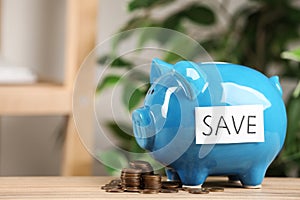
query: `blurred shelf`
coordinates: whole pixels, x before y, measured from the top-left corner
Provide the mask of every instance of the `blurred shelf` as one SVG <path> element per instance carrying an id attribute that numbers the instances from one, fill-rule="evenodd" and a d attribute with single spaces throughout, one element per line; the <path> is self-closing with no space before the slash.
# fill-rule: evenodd
<path id="1" fill-rule="evenodd" d="M 65 57 L 64 76 L 63 84 L 59 85 L 52 83 L 42 83 L 18 85 L 0 85 L 0 116 L 11 115 L 15 116 L 46 115 L 65 115 L 68 117 L 66 138 L 64 142 L 64 149 L 62 165 L 62 175 L 90 175 L 92 171 L 92 166 L 93 160 L 81 143 L 75 127 L 72 111 L 72 89 L 77 71 L 85 58 L 95 46 L 97 25 L 98 0 L 66 0 L 66 14 Z M 90 132 L 91 133 L 94 125 L 92 119 L 85 119 L 89 122 Z M 1 198 L 1 190 L 0 192 L 0 200 Z M 0 1 L 1 8 L 1 0 Z"/>
<path id="2" fill-rule="evenodd" d="M 0 85 L 0 114 L 3 115 L 46 115 L 44 114 L 50 115 L 69 114 L 71 111 L 71 91 L 62 85 L 55 84 L 51 83 L 35 83 L 37 84 L 19 85 Z"/>

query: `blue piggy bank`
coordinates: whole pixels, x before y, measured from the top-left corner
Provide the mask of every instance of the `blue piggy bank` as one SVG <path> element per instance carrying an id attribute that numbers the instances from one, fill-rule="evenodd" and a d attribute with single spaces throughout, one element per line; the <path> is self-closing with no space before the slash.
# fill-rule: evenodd
<path id="1" fill-rule="evenodd" d="M 233 181 L 240 181 L 246 188 L 260 188 L 267 169 L 281 149 L 285 139 L 287 119 L 285 107 L 282 97 L 282 90 L 277 76 L 268 78 L 259 72 L 250 68 L 234 64 L 217 62 L 197 63 L 186 61 L 180 61 L 174 65 L 166 63 L 158 59 L 154 59 L 151 68 L 150 80 L 151 86 L 145 98 L 144 106 L 136 110 L 132 113 L 133 128 L 135 137 L 139 145 L 150 152 L 152 157 L 166 166 L 168 179 L 174 180 L 180 179 L 185 186 L 198 186 L 203 184 L 208 175 L 226 175 Z"/>

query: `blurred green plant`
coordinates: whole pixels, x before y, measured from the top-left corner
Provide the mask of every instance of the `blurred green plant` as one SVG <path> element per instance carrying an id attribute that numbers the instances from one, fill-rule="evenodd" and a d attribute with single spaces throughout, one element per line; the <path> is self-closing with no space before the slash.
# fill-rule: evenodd
<path id="1" fill-rule="evenodd" d="M 244 4 L 234 13 L 229 17 L 229 23 L 224 31 L 208 38 L 207 40 L 202 42 L 202 44 L 208 52 L 214 55 L 219 60 L 237 63 L 252 67 L 266 74 L 271 64 L 282 66 L 282 75 L 286 76 L 300 78 L 300 72 L 299 68 L 295 68 L 288 62 L 280 57 L 281 52 L 287 50 L 289 44 L 294 41 L 299 40 L 300 10 L 291 4 L 294 2 L 291 0 L 277 0 L 273 1 L 269 0 L 251 0 Z"/>
<path id="2" fill-rule="evenodd" d="M 300 82 L 298 82 L 298 84 L 296 88 L 292 94 L 289 100 L 287 107 L 288 126 L 287 133 L 284 150 L 282 152 L 281 156 L 279 157 L 279 161 L 283 164 L 285 175 L 294 176 L 299 176 L 300 174 L 300 119 Z"/>
<path id="3" fill-rule="evenodd" d="M 156 13 L 160 10 L 165 9 L 172 4 L 178 3 L 178 0 L 131 0 L 128 4 L 128 10 L 133 17 L 119 30 L 124 31 L 136 28 L 145 27 L 162 27 L 178 31 L 189 35 L 191 29 L 200 33 L 204 30 L 209 30 L 209 34 L 205 36 L 198 41 L 215 60 L 225 61 L 249 66 L 258 70 L 267 75 L 272 65 L 280 66 L 280 72 L 282 77 L 288 77 L 299 81 L 300 75 L 300 66 L 299 62 L 292 62 L 284 58 L 288 58 L 296 60 L 299 59 L 299 50 L 289 52 L 285 52 L 291 43 L 299 39 L 300 15 L 300 10 L 295 4 L 294 0 L 249 0 L 244 3 L 237 9 L 230 12 L 227 9 L 229 3 L 235 2 L 227 0 L 215 2 L 195 1 L 184 3 L 177 9 L 168 13 L 162 18 L 157 18 Z M 299 147 L 299 123 L 300 115 L 299 84 L 291 97 L 287 105 L 288 117 L 289 118 L 287 139 L 284 149 L 271 167 L 268 174 L 285 176 L 291 174 L 291 166 L 297 166 L 298 171 L 295 175 L 299 175 L 300 158 Z M 130 80 L 122 80 L 124 85 L 123 100 L 124 106 L 130 111 L 138 105 L 142 100 L 148 88 L 146 86 L 142 88 L 134 88 L 135 82 L 149 78 L 141 72 L 138 76 L 131 77 Z M 173 43 L 173 49 L 179 48 L 183 44 L 171 37 L 160 38 L 158 32 L 156 37 L 150 36 L 145 32 L 137 38 L 140 47 L 151 39 L 162 44 L 169 42 Z M 114 122 L 108 123 L 113 133 L 118 136 L 121 140 L 125 149 L 135 148 L 135 150 L 143 152 L 136 143 L 133 137 L 125 137 L 122 135 L 128 135 L 117 128 Z M 135 65 L 134 61 L 122 57 L 116 58 L 110 66 L 127 70 L 131 69 Z M 116 74 L 111 74 L 102 81 L 98 86 L 99 92 L 117 83 L 121 77 Z M 107 59 L 113 57 L 115 51 L 123 41 L 127 39 L 129 35 L 120 38 L 112 44 L 112 53 L 99 58 L 99 63 L 104 64 Z M 165 53 L 163 60 L 173 63 L 182 59 L 180 56 L 172 53 Z M 134 91 L 129 98 L 127 91 Z M 193 55 L 193 50 L 190 51 L 191 58 L 198 55 Z M 222 19 L 226 19 L 225 25 L 221 23 Z"/>
<path id="4" fill-rule="evenodd" d="M 298 78 L 298 83 L 295 89 L 291 95 L 288 101 L 287 105 L 287 109 L 288 125 L 287 134 L 284 147 L 278 159 L 274 162 L 272 171 L 270 172 L 276 175 L 299 176 L 300 174 L 300 115 L 300 82 Z M 286 51 L 281 54 L 281 57 L 295 63 L 300 63 L 300 48 L 290 51 Z"/>

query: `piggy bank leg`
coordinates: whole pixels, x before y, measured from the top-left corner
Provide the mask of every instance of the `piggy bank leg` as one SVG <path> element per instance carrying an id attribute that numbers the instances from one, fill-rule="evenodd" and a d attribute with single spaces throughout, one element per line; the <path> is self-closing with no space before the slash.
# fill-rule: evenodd
<path id="1" fill-rule="evenodd" d="M 205 181 L 208 175 L 206 172 L 201 170 L 197 171 L 194 169 L 190 170 L 188 170 L 178 171 L 179 176 L 181 181 L 184 186 L 190 187 L 194 186 L 197 187 L 201 187 L 202 185 Z"/>
<path id="2" fill-rule="evenodd" d="M 266 168 L 264 167 L 257 167 L 257 166 L 250 169 L 249 170 L 246 174 L 240 175 L 240 179 L 242 183 L 245 188 L 261 188 L 261 184 L 263 180 L 266 170 Z"/>
<path id="3" fill-rule="evenodd" d="M 168 180 L 173 181 L 180 181 L 179 175 L 177 174 L 176 170 L 175 170 L 172 168 L 167 168 L 166 166 L 165 170 Z"/>

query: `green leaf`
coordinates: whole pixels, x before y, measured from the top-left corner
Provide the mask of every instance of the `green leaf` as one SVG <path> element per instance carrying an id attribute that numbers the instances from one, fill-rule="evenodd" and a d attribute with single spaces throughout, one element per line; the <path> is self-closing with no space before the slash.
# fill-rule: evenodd
<path id="1" fill-rule="evenodd" d="M 140 48 L 144 47 L 145 44 L 149 41 L 155 41 L 157 37 L 159 34 L 160 30 L 158 29 L 156 29 L 149 31 L 146 29 L 147 30 L 142 30 L 142 31 L 139 38 L 138 39 L 138 43 L 137 47 Z"/>
<path id="2" fill-rule="evenodd" d="M 173 14 L 165 19 L 162 23 L 162 26 L 165 28 L 176 30 L 180 27 L 180 23 L 182 18 L 183 18 L 182 12 L 177 12 L 179 13 Z"/>
<path id="3" fill-rule="evenodd" d="M 300 81 L 299 81 L 293 93 L 293 97 L 296 99 L 300 99 Z"/>
<path id="4" fill-rule="evenodd" d="M 123 124 L 119 124 L 119 125 L 117 124 L 113 121 L 109 122 L 107 124 L 108 127 L 116 137 L 119 137 L 117 138 L 126 142 L 128 145 L 128 140 L 129 142 L 132 138 L 133 140 L 133 136 L 123 131 L 123 130 L 127 130 L 129 131 L 130 129 L 132 135 L 133 133 L 133 131 L 131 125 Z M 120 127 L 121 125 L 122 129 Z"/>
<path id="5" fill-rule="evenodd" d="M 118 122 L 118 125 L 115 121 L 111 121 L 106 124 L 109 129 L 111 134 L 113 134 L 118 141 L 118 144 L 120 148 L 125 150 L 126 151 L 130 151 L 131 147 L 131 141 L 135 139 L 133 135 L 133 130 L 131 124 L 127 124 Z"/>
<path id="6" fill-rule="evenodd" d="M 129 11 L 133 11 L 137 9 L 150 7 L 152 5 L 158 1 L 160 0 L 133 0 L 131 1 L 130 1 L 128 5 L 128 9 Z"/>
<path id="7" fill-rule="evenodd" d="M 297 8 L 289 7 L 287 13 L 288 11 L 288 15 L 287 16 L 291 21 L 296 23 L 297 25 L 300 21 L 300 10 Z"/>
<path id="8" fill-rule="evenodd" d="M 170 43 L 170 47 L 169 51 L 165 55 L 163 60 L 170 63 L 174 63 L 180 60 L 192 60 L 192 59 L 195 54 L 195 49 L 193 49 L 198 47 L 194 45 L 189 42 L 190 39 L 186 37 L 182 37 L 181 35 L 176 36 L 178 37 L 174 37 L 168 42 Z"/>
<path id="9" fill-rule="evenodd" d="M 98 157 L 101 161 L 101 162 L 105 164 L 106 171 L 107 171 L 109 175 L 114 176 L 119 176 L 120 170 L 120 169 L 124 168 L 128 166 L 128 160 L 125 155 L 121 152 L 114 149 L 110 150 L 109 150 L 102 152 L 101 151 L 98 155 Z"/>
<path id="10" fill-rule="evenodd" d="M 111 45 L 112 49 L 111 55 L 113 56 L 111 57 L 116 57 L 113 55 L 116 55 L 117 48 L 121 43 L 122 42 L 127 39 L 131 36 L 130 32 L 128 32 L 125 30 L 121 30 L 123 29 L 119 30 L 123 33 L 119 34 L 117 35 L 119 36 L 114 37 Z M 129 27 L 128 30 L 130 29 Z M 124 28 L 126 28 L 125 26 Z"/>
<path id="11" fill-rule="evenodd" d="M 125 31 L 137 28 L 143 27 L 154 26 L 157 22 L 154 20 L 149 18 L 141 17 L 134 17 L 130 20 L 129 20 L 127 24 L 122 28 L 121 28 L 120 32 Z M 124 39 L 128 37 L 129 36 L 131 35 L 125 35 L 126 36 L 122 36 L 122 38 L 119 39 Z"/>
<path id="12" fill-rule="evenodd" d="M 129 101 L 129 106 L 128 104 L 129 111 L 131 111 L 135 108 L 141 103 L 145 96 L 144 92 L 139 89 L 138 89 L 134 91 Z"/>
<path id="13" fill-rule="evenodd" d="M 112 46 L 113 54 L 117 50 L 121 43 L 122 42 L 127 39 L 128 41 L 129 37 L 137 37 L 136 35 L 130 34 L 132 33 L 130 30 L 137 28 L 155 26 L 157 26 L 157 22 L 154 20 L 149 18 L 141 17 L 134 17 L 128 21 L 127 24 L 120 29 L 120 33 L 121 32 L 123 33 L 117 36 L 119 37 L 115 37 L 113 41 L 112 42 Z"/>
<path id="14" fill-rule="evenodd" d="M 140 88 L 136 88 L 136 86 L 135 85 L 131 83 L 127 83 L 126 85 L 125 83 L 124 90 L 126 92 L 124 92 L 122 97 L 123 103 L 129 111 L 131 111 L 139 105 L 144 98 L 145 96 L 145 91 L 144 91 Z"/>
<path id="15" fill-rule="evenodd" d="M 114 59 L 112 63 L 111 64 L 112 67 L 130 67 L 134 66 L 134 63 L 131 62 L 123 58 L 119 57 L 119 58 Z"/>
<path id="16" fill-rule="evenodd" d="M 149 81 L 148 82 L 149 78 L 149 75 L 146 73 L 140 70 L 132 70 L 129 76 L 129 79 L 132 81 L 138 81 L 144 83 L 148 83 Z M 146 89 L 148 89 L 147 87 Z"/>
<path id="17" fill-rule="evenodd" d="M 155 6 L 167 4 L 172 2 L 175 0 L 133 0 L 129 2 L 128 6 L 128 10 L 131 12 L 135 10 L 144 8 L 148 8 L 155 5 Z"/>
<path id="18" fill-rule="evenodd" d="M 131 62 L 123 58 L 119 57 L 114 59 L 113 59 L 112 63 L 110 63 L 111 68 L 112 67 L 116 67 L 120 68 L 119 67 L 123 68 L 126 67 L 130 67 L 134 66 L 134 63 Z M 111 60 L 113 56 L 106 55 L 101 57 L 100 57 L 97 62 L 100 64 L 104 65 L 106 64 L 110 64 L 108 63 L 107 62 Z"/>
<path id="19" fill-rule="evenodd" d="M 296 142 L 298 137 L 298 141 L 300 139 L 298 134 L 300 133 L 300 120 L 299 122 L 300 116 L 300 98 L 293 98 L 289 101 L 288 110 L 288 120 L 289 118 L 288 124 L 288 128 L 286 142 L 286 152 L 289 154 L 294 153 L 299 151 L 297 151 L 299 144 L 299 142 Z"/>
<path id="20" fill-rule="evenodd" d="M 175 63 L 181 60 L 184 60 L 184 58 L 183 58 L 179 55 L 175 53 L 171 52 L 167 52 L 166 55 L 165 55 L 163 60 L 166 62 L 171 63 Z"/>
<path id="21" fill-rule="evenodd" d="M 286 51 L 281 54 L 281 57 L 285 59 L 293 60 L 299 62 L 300 62 L 300 48 L 290 51 Z"/>
<path id="22" fill-rule="evenodd" d="M 139 153 L 145 153 L 145 150 L 140 147 L 137 143 L 135 139 L 134 137 L 134 139 L 130 141 L 130 151 L 129 149 L 130 152 Z"/>
<path id="23" fill-rule="evenodd" d="M 214 12 L 208 7 L 205 6 L 197 5 L 194 4 L 188 8 L 184 13 L 185 16 L 190 20 L 200 25 L 211 25 L 215 23 L 216 19 Z"/>
<path id="24" fill-rule="evenodd" d="M 300 166 L 300 145 L 299 147 L 300 139 L 300 120 L 299 122 L 300 116 L 300 96 L 299 92 L 300 88 L 300 82 L 299 82 L 293 94 L 289 100 L 288 102 L 287 109 L 288 124 L 287 133 L 286 137 L 285 144 L 283 151 L 281 154 L 281 160 L 287 164 L 289 164 L 292 162 L 298 162 Z"/>
<path id="25" fill-rule="evenodd" d="M 120 76 L 116 75 L 109 75 L 107 76 L 106 76 L 102 82 L 97 86 L 96 92 L 98 93 L 102 91 L 104 89 L 111 86 L 115 85 L 121 78 Z"/>

